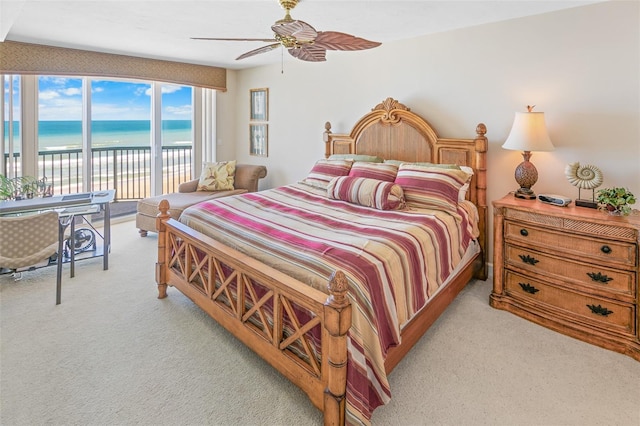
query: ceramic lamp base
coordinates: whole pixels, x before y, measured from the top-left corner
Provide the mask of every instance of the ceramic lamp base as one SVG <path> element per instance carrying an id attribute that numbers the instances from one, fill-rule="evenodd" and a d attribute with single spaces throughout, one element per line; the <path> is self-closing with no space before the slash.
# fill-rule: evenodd
<path id="1" fill-rule="evenodd" d="M 520 187 L 514 194 L 515 197 L 525 199 L 535 199 L 536 197 L 535 193 L 530 188 L 537 182 L 538 176 L 537 168 L 529 161 L 531 154 L 528 150 L 523 153 L 523 161 L 517 166 L 514 177 Z"/>

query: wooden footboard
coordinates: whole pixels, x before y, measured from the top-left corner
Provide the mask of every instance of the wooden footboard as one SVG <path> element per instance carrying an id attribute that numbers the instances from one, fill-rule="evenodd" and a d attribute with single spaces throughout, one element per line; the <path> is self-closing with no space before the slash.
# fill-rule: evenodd
<path id="1" fill-rule="evenodd" d="M 351 325 L 351 306 L 346 296 L 348 285 L 345 275 L 339 271 L 332 276 L 328 284 L 329 296 L 311 287 L 222 244 L 170 218 L 168 201 L 164 200 L 160 204 L 160 214 L 157 219 L 158 239 L 158 260 L 156 266 L 156 280 L 160 298 L 166 298 L 168 285 L 176 287 L 215 320 L 263 358 L 295 384 L 305 391 L 314 405 L 323 411 L 325 425 L 343 425 L 345 420 L 347 351 L 347 333 Z"/>

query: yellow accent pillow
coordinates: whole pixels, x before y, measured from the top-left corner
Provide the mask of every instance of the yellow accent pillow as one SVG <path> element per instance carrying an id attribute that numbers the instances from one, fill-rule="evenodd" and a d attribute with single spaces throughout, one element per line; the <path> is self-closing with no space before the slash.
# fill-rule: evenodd
<path id="1" fill-rule="evenodd" d="M 236 165 L 236 160 L 231 161 L 210 163 L 204 163 L 202 172 L 198 182 L 197 191 L 204 191 L 234 190 L 234 180 Z"/>

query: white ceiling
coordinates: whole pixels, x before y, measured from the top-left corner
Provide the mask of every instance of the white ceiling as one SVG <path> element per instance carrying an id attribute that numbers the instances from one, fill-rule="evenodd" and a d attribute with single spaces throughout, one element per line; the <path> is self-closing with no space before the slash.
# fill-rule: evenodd
<path id="1" fill-rule="evenodd" d="M 51 0 L 0 0 L 0 41 L 7 40 L 216 66 L 232 69 L 239 69 L 280 62 L 282 58 L 282 50 L 278 49 L 238 61 L 234 59 L 241 54 L 269 43 L 259 42 L 199 41 L 189 37 L 268 38 L 273 36 L 270 26 L 285 14 L 276 0 L 240 0 L 230 1 L 208 0 L 100 0 L 63 1 Z M 460 28 L 554 11 L 599 2 L 604 0 L 530 1 L 521 0 L 483 1 L 396 1 L 371 0 L 361 1 L 302 0 L 291 13 L 294 19 L 304 20 L 319 31 L 340 31 L 382 43 Z M 348 55 L 350 52 L 327 52 L 327 62 L 334 55 Z M 284 53 L 285 60 L 297 60 Z"/>

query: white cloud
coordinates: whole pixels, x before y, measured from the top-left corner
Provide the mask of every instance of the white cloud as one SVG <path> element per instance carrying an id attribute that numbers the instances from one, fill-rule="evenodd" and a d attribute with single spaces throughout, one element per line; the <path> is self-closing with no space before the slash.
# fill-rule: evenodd
<path id="1" fill-rule="evenodd" d="M 64 86 L 68 85 L 68 81 L 72 79 L 62 77 L 52 76 L 41 76 L 40 75 L 39 80 L 44 83 L 48 83 L 51 85 Z"/>
<path id="2" fill-rule="evenodd" d="M 44 121 L 53 120 L 81 120 L 82 114 L 82 105 L 78 98 L 59 97 L 59 95 L 54 98 L 42 100 L 39 104 L 39 119 Z"/>
<path id="3" fill-rule="evenodd" d="M 60 91 L 63 94 L 67 96 L 74 96 L 81 95 L 81 93 L 82 93 L 80 88 L 67 88 Z"/>
<path id="4" fill-rule="evenodd" d="M 168 94 L 177 92 L 181 90 L 182 90 L 182 86 L 163 84 L 161 87 L 161 93 L 164 94 Z M 150 96 L 151 96 L 152 91 L 151 87 L 147 87 L 145 91 L 145 95 Z"/>
<path id="5" fill-rule="evenodd" d="M 181 90 L 182 88 L 182 86 L 164 84 L 163 86 L 162 84 L 162 92 L 163 94 L 168 93 L 173 93 Z"/>
<path id="6" fill-rule="evenodd" d="M 48 90 L 44 91 L 40 91 L 39 94 L 39 99 L 44 101 L 51 100 L 58 98 L 60 96 L 58 92 L 54 90 Z"/>
<path id="7" fill-rule="evenodd" d="M 183 116 L 190 115 L 192 112 L 192 106 L 190 105 L 183 105 L 181 106 L 168 106 L 163 110 L 168 114 L 170 114 L 176 116 Z"/>
<path id="8" fill-rule="evenodd" d="M 135 106 L 123 104 L 115 104 L 101 103 L 92 105 L 92 119 L 97 120 L 149 120 L 149 109 L 139 106 Z"/>

